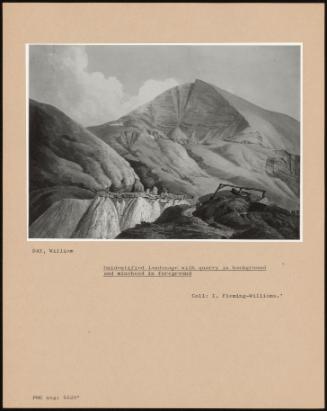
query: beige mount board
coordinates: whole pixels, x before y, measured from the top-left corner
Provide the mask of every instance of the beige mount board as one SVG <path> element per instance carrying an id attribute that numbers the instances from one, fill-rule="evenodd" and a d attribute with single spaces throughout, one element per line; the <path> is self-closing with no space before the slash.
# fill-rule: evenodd
<path id="1" fill-rule="evenodd" d="M 107 4 L 5 3 L 4 8 L 4 205 L 4 406 L 8 408 L 124 407 L 273 408 L 320 408 L 324 406 L 324 306 L 323 277 L 324 190 L 323 157 L 324 148 L 323 109 L 324 72 L 323 43 L 324 21 L 322 4 L 141 4 Z M 67 241 L 57 240 L 43 241 L 28 239 L 27 220 L 28 203 L 26 106 L 26 44 L 141 43 L 301 43 L 303 52 L 302 157 L 302 239 L 294 242 L 146 241 Z M 122 270 L 148 274 L 128 277 L 113 275 Z"/>

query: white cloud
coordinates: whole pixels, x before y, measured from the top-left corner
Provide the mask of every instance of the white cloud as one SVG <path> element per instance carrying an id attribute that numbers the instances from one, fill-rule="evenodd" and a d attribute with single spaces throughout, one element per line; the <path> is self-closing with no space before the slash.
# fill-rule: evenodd
<path id="1" fill-rule="evenodd" d="M 137 107 L 151 100 L 157 95 L 170 88 L 179 84 L 172 78 L 160 81 L 151 79 L 147 80 L 140 88 L 136 96 L 127 95 L 122 84 L 117 77 L 106 77 L 100 72 L 89 73 L 87 69 L 88 63 L 88 56 L 83 46 L 30 46 L 30 97 L 43 102 L 53 104 L 75 120 L 86 126 L 99 124 L 116 119 Z"/>

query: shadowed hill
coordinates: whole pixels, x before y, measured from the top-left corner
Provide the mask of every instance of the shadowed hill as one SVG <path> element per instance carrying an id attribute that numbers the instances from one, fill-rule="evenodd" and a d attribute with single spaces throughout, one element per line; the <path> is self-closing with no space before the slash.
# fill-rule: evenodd
<path id="1" fill-rule="evenodd" d="M 84 199 L 94 197 L 94 190 L 108 187 L 117 190 L 131 191 L 138 178 L 134 171 L 127 161 L 119 155 L 116 151 L 93 134 L 75 122 L 55 107 L 30 100 L 29 111 L 29 179 L 30 201 L 30 217 L 32 222 L 55 201 L 64 198 L 77 198 Z"/>
<path id="2" fill-rule="evenodd" d="M 30 141 L 30 183 L 32 189 L 60 184 L 77 186 L 88 189 L 96 189 L 113 186 L 131 189 L 137 177 L 128 163 L 113 149 L 93 134 L 72 120 L 57 108 L 31 100 L 30 105 L 29 137 Z"/>

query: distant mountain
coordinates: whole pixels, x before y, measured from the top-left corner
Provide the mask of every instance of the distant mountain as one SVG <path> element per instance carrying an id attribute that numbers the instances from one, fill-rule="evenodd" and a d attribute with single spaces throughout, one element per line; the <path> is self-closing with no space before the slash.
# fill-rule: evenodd
<path id="1" fill-rule="evenodd" d="M 131 164 L 145 187 L 152 187 L 154 183 L 160 188 L 166 186 L 170 192 L 186 193 L 198 196 L 213 192 L 220 182 L 266 189 L 269 200 L 289 209 L 299 208 L 300 170 L 300 125 L 298 121 L 286 115 L 266 110 L 208 83 L 197 80 L 194 82 L 175 87 L 163 93 L 150 102 L 115 121 L 89 128 L 89 130 L 114 149 Z"/>

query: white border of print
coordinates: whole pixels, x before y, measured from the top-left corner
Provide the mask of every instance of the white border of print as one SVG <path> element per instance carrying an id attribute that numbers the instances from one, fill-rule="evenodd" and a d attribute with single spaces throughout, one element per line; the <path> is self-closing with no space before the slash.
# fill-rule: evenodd
<path id="1" fill-rule="evenodd" d="M 27 241 L 35 242 L 40 241 L 78 242 L 82 241 L 91 242 L 97 241 L 144 242 L 153 241 L 158 242 L 197 242 L 242 243 L 257 242 L 272 243 L 287 242 L 296 243 L 303 242 L 303 43 L 27 43 L 25 46 L 26 59 L 25 57 L 26 67 L 26 156 L 26 171 L 27 181 L 26 188 L 27 210 Z M 149 45 L 164 46 L 225 46 L 300 46 L 300 53 L 301 57 L 300 68 L 300 239 L 291 240 L 271 239 L 250 239 L 246 240 L 236 239 L 114 239 L 76 239 L 54 238 L 29 238 L 29 138 L 28 134 L 29 126 L 29 45 L 64 45 L 68 46 L 79 45 L 96 45 L 109 46 L 140 45 L 145 46 Z"/>

